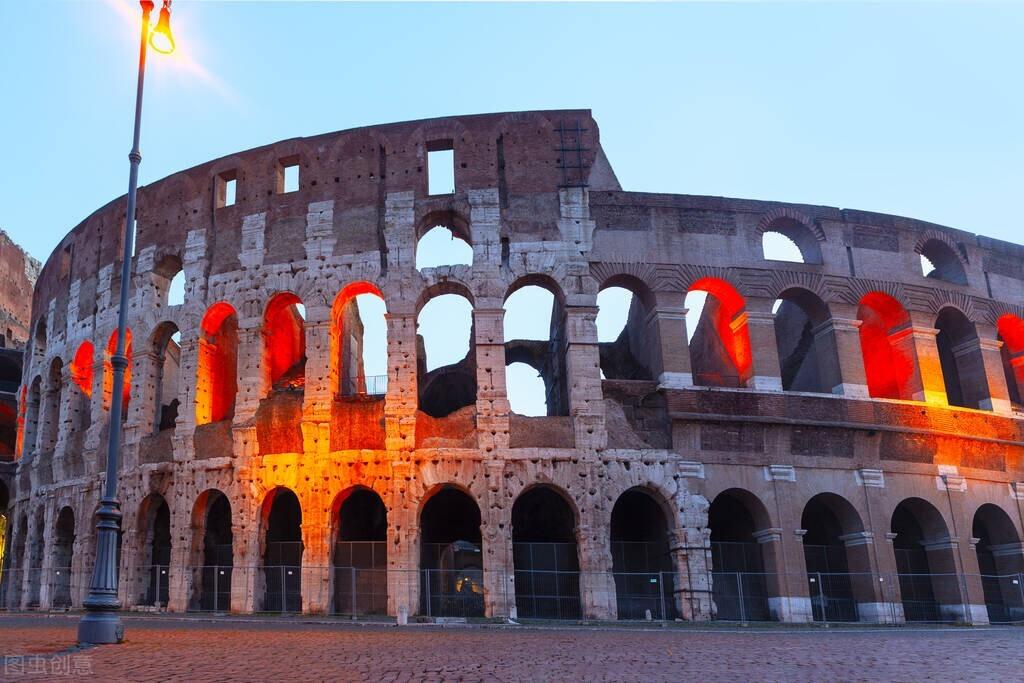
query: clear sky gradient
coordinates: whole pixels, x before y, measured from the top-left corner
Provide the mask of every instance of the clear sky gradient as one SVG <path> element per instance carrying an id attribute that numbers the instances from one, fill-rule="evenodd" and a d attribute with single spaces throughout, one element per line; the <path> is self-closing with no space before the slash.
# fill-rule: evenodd
<path id="1" fill-rule="evenodd" d="M 386 122 L 492 111 L 590 107 L 601 127 L 602 144 L 626 190 L 718 195 L 831 205 L 905 215 L 1016 242 L 1024 242 L 1019 206 L 1024 183 L 1024 4 L 837 3 L 585 4 L 375 4 L 216 2 L 174 0 L 172 17 L 179 50 L 171 59 L 152 54 L 147 79 L 140 182 L 144 184 L 219 156 L 286 138 Z M 0 227 L 42 261 L 67 231 L 101 205 L 125 192 L 135 85 L 138 3 L 128 0 L 0 2 L 0 115 L 5 161 L 0 188 Z"/>

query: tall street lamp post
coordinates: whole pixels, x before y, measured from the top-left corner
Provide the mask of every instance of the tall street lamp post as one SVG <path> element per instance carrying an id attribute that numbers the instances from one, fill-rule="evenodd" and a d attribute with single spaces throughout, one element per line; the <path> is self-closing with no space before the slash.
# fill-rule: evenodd
<path id="1" fill-rule="evenodd" d="M 132 149 L 129 154 L 130 170 L 124 230 L 116 350 L 111 359 L 113 381 L 107 451 L 105 487 L 98 512 L 96 558 L 88 596 L 83 602 L 87 611 L 79 623 L 78 643 L 105 644 L 120 643 L 123 639 L 124 627 L 119 615 L 118 586 L 118 540 L 121 515 L 117 492 L 124 376 L 127 365 L 126 347 L 128 298 L 133 248 L 138 171 L 141 158 L 139 143 L 147 42 L 156 51 L 166 54 L 173 51 L 174 43 L 170 28 L 170 0 L 163 0 L 156 27 L 150 28 L 150 17 L 155 4 L 152 0 L 141 0 L 142 22 Z"/>

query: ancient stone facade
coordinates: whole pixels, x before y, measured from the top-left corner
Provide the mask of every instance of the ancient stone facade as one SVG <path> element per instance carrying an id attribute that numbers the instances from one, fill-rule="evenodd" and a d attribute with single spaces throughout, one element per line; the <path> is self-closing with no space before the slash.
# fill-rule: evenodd
<path id="1" fill-rule="evenodd" d="M 984 573 L 1020 573 L 1024 488 L 1024 333 L 1024 247 L 905 218 L 828 207 L 622 191 L 602 148 L 589 111 L 551 111 L 456 117 L 380 126 L 281 142 L 207 163 L 141 188 L 130 300 L 131 360 L 119 490 L 122 503 L 121 596 L 125 605 L 158 604 L 174 611 L 209 607 L 210 565 L 233 567 L 214 609 L 275 610 L 271 587 L 295 586 L 294 607 L 313 613 L 337 610 L 339 556 L 341 543 L 373 542 L 384 557 L 366 566 L 384 571 L 387 613 L 444 613 L 426 569 L 457 574 L 474 589 L 486 616 L 547 616 L 528 571 L 571 574 L 569 615 L 601 619 L 628 617 L 626 574 L 658 573 L 671 613 L 690 620 L 725 616 L 732 573 L 754 576 L 771 617 L 794 622 L 813 619 L 817 587 L 807 578 L 823 571 L 804 544 L 839 552 L 856 618 L 875 622 L 913 618 L 910 573 L 948 575 L 953 582 L 928 587 L 937 615 L 976 623 L 988 620 Z M 32 303 L 33 341 L 24 374 L 28 409 L 12 505 L 6 600 L 9 608 L 81 603 L 93 558 L 95 510 L 102 485 L 124 198 L 100 209 L 69 233 L 44 266 Z M 472 345 L 466 362 L 434 377 L 418 362 L 417 315 L 431 297 L 459 293 L 472 303 Z M 505 343 L 503 304 L 524 283 L 550 289 L 559 314 L 551 345 Z M 357 356 L 361 323 L 344 306 L 361 292 L 380 295 L 387 307 L 387 389 L 368 390 Z M 504 372 L 512 356 L 537 365 L 548 388 L 548 417 L 527 417 L 510 412 Z M 417 239 L 440 224 L 472 245 L 473 265 L 415 269 Z M 625 331 L 614 343 L 597 341 L 598 292 L 614 285 L 634 294 Z M 455 192 L 428 194 L 428 154 L 453 149 Z M 783 235 L 799 248 L 802 263 L 766 259 L 762 246 L 767 233 Z M 385 510 L 369 532 L 344 532 L 348 518 L 371 517 L 375 500 Z M 542 562 L 519 551 L 546 542 L 564 559 Z M 180 270 L 185 278 L 184 303 L 168 305 L 168 285 Z M 703 313 L 687 315 L 687 293 L 704 292 Z M 424 410 L 435 381 L 444 409 Z M 54 583 L 54 569 L 67 566 L 71 583 Z M 630 544 L 657 551 L 641 562 Z M 926 278 L 919 264 L 923 255 L 935 267 Z"/>

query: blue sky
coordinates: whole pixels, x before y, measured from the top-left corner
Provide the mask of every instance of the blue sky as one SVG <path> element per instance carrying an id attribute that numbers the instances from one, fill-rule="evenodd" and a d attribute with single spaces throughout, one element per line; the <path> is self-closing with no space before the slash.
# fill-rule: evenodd
<path id="1" fill-rule="evenodd" d="M 455 114 L 543 108 L 590 107 L 601 127 L 602 143 L 625 189 L 745 197 L 842 206 L 911 216 L 1011 241 L 1024 242 L 1018 206 L 1024 181 L 1024 4 L 837 3 L 583 4 L 379 4 L 204 2 L 174 0 L 173 22 L 180 51 L 171 59 L 152 57 L 148 71 L 142 149 L 141 184 L 221 155 L 282 139 L 371 124 Z M 0 108 L 6 163 L 0 186 L 0 226 L 42 261 L 71 226 L 125 190 L 135 80 L 137 3 L 115 0 L 76 2 L 0 0 Z"/>

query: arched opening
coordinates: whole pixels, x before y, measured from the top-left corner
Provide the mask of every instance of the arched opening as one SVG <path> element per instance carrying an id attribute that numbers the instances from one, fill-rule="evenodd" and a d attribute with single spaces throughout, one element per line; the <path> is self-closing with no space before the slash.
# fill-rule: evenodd
<path id="1" fill-rule="evenodd" d="M 752 358 L 744 299 L 729 283 L 717 278 L 702 278 L 693 284 L 686 295 L 687 321 L 697 321 L 692 327 L 688 323 L 689 348 L 694 384 L 702 386 L 735 387 L 746 387 L 753 376 Z"/>
<path id="2" fill-rule="evenodd" d="M 581 615 L 579 570 L 576 536 L 576 515 L 564 496 L 548 486 L 536 486 L 520 494 L 513 505 L 512 516 L 513 560 L 515 573 L 515 589 L 517 613 L 520 617 L 550 619 L 579 619 Z"/>
<path id="3" fill-rule="evenodd" d="M 42 380 L 40 376 L 36 376 L 31 383 L 25 398 L 26 404 L 24 414 L 22 457 L 28 457 L 36 452 L 39 428 L 39 416 L 42 399 Z"/>
<path id="4" fill-rule="evenodd" d="M 474 328 L 471 302 L 464 292 L 456 293 L 443 293 L 429 298 L 419 311 L 417 318 L 417 358 L 419 410 L 434 418 L 445 417 L 464 408 L 475 412 L 477 386 L 476 381 L 476 350 L 473 342 Z"/>
<path id="5" fill-rule="evenodd" d="M 180 332 L 175 324 L 169 322 L 161 325 L 154 334 L 152 341 L 152 348 L 154 356 L 154 392 L 153 429 L 154 433 L 175 428 L 179 407 L 179 371 L 181 359 Z"/>
<path id="6" fill-rule="evenodd" d="M 193 607 L 205 611 L 229 611 L 233 568 L 233 544 L 232 515 L 230 501 L 220 490 L 212 489 L 201 494 L 193 510 L 193 551 L 194 581 L 191 602 Z"/>
<path id="7" fill-rule="evenodd" d="M 302 585 L 301 578 L 302 556 L 304 547 L 301 533 L 302 515 L 300 504 L 296 494 L 287 488 L 279 487 L 269 493 L 263 507 L 263 517 L 265 536 L 263 558 L 264 584 L 263 611 L 274 612 L 300 612 L 302 608 Z"/>
<path id="8" fill-rule="evenodd" d="M 268 384 L 273 392 L 287 391 L 304 392 L 306 355 L 305 350 L 305 309 L 299 298 L 290 292 L 276 294 L 269 302 L 265 312 L 263 333 L 264 347 L 263 367 L 268 376 Z"/>
<path id="9" fill-rule="evenodd" d="M 774 321 L 783 390 L 804 392 L 833 393 L 842 383 L 834 334 L 831 325 L 831 314 L 826 304 L 816 295 L 805 289 L 793 288 L 781 293 L 777 301 L 774 316 Z"/>
<path id="10" fill-rule="evenodd" d="M 43 580 L 43 569 L 45 534 L 45 511 L 43 507 L 38 507 L 33 525 L 34 532 L 29 545 L 29 559 L 27 567 L 29 573 L 27 609 L 39 608 L 41 599 L 41 588 Z"/>
<path id="11" fill-rule="evenodd" d="M 998 328 L 998 340 L 1002 342 L 1001 350 L 1004 372 L 1010 400 L 1012 405 L 1018 410 L 1024 409 L 1024 320 L 1012 314 L 1007 314 L 1000 317 L 997 324 Z"/>
<path id="12" fill-rule="evenodd" d="M 105 350 L 104 365 L 104 406 L 110 407 L 113 396 L 113 383 L 114 371 L 112 359 L 116 352 L 118 334 L 116 329 L 110 336 Z M 131 329 L 126 329 L 126 336 L 125 356 L 127 360 L 127 365 L 124 370 L 121 420 L 126 422 L 131 396 L 132 366 L 133 365 L 132 338 Z"/>
<path id="13" fill-rule="evenodd" d="M 332 309 L 332 393 L 342 397 L 384 397 L 387 387 L 387 338 L 386 309 L 382 294 L 376 286 L 367 282 L 356 282 L 345 287 L 335 300 Z"/>
<path id="14" fill-rule="evenodd" d="M 973 408 L 980 408 L 982 402 L 988 398 L 988 384 L 975 325 L 958 308 L 946 307 L 939 312 L 934 326 L 937 330 L 936 341 L 948 401 L 950 405 Z"/>
<path id="15" fill-rule="evenodd" d="M 670 552 L 669 529 L 663 507 L 645 489 L 636 488 L 625 491 L 617 500 L 611 513 L 611 549 L 616 592 L 618 619 L 646 619 L 648 613 L 655 619 L 674 619 L 678 614 L 675 603 L 675 589 L 674 563 Z"/>
<path id="16" fill-rule="evenodd" d="M 769 540 L 767 535 L 758 533 L 768 529 L 768 514 L 762 503 L 752 493 L 739 489 L 730 489 L 717 495 L 708 510 L 708 525 L 711 531 L 712 571 L 712 589 L 717 619 L 739 621 L 762 621 L 772 618 L 769 602 L 770 590 L 766 568 L 765 553 L 761 541 Z"/>
<path id="17" fill-rule="evenodd" d="M 333 612 L 340 614 L 360 615 L 371 614 L 385 614 L 387 610 L 387 511 L 381 497 L 371 489 L 357 488 L 341 496 L 335 504 L 334 524 L 335 536 L 332 555 L 333 577 Z"/>
<path id="18" fill-rule="evenodd" d="M 35 333 L 32 338 L 30 347 L 31 351 L 31 357 L 27 361 L 34 367 L 40 367 L 46 355 L 47 341 L 46 318 L 44 317 L 37 321 Z"/>
<path id="19" fill-rule="evenodd" d="M 51 453 L 56 445 L 60 430 L 60 410 L 63 388 L 63 361 L 59 358 L 54 358 L 50 365 L 43 397 L 40 418 L 39 452 Z"/>
<path id="20" fill-rule="evenodd" d="M 812 264 L 822 264 L 822 256 L 819 242 L 816 235 L 808 227 L 798 220 L 787 217 L 782 217 L 771 222 L 762 232 L 762 245 L 763 257 L 767 260 L 771 260 Z"/>
<path id="21" fill-rule="evenodd" d="M 506 364 L 526 365 L 535 371 L 543 383 L 543 392 L 538 392 L 539 386 L 521 371 L 508 373 L 506 379 L 508 401 L 513 412 L 529 416 L 549 416 L 568 415 L 568 391 L 566 377 L 566 315 L 560 291 L 551 281 L 534 279 L 527 281 L 541 284 L 516 283 L 504 301 L 504 335 Z"/>
<path id="22" fill-rule="evenodd" d="M 905 621 L 934 621 L 954 619 L 962 614 L 962 604 L 954 555 L 947 527 L 938 510 L 928 502 L 918 498 L 903 500 L 895 509 L 891 519 L 891 533 L 895 534 L 893 542 Z"/>
<path id="23" fill-rule="evenodd" d="M 916 356 L 909 338 L 911 321 L 904 307 L 894 298 L 881 292 L 870 292 L 863 297 L 859 303 L 857 316 L 861 323 L 859 334 L 869 393 L 870 397 L 910 400 L 914 398 L 914 379 L 916 372 Z"/>
<path id="24" fill-rule="evenodd" d="M 140 604 L 159 607 L 167 605 L 169 594 L 169 568 L 171 552 L 170 509 L 166 501 L 160 494 L 151 494 L 145 498 L 140 506 L 138 520 L 138 527 L 140 543 L 140 578 L 144 575 L 147 579 L 145 591 L 140 597 Z"/>
<path id="25" fill-rule="evenodd" d="M 1024 618 L 1024 591 L 1021 586 L 1022 574 L 1024 570 L 1024 552 L 1015 526 L 1009 515 L 1001 508 L 993 504 L 987 503 L 980 506 L 974 516 L 972 526 L 972 537 L 977 539 L 976 552 L 988 617 L 991 623 L 1004 623 L 1018 621 Z"/>
<path id="26" fill-rule="evenodd" d="M 23 514 L 19 521 L 17 531 L 14 539 L 12 569 L 5 572 L 5 583 L 7 587 L 5 598 L 9 609 L 16 610 L 20 608 L 25 576 L 29 570 L 27 552 L 27 538 L 29 531 L 29 523 L 28 516 Z"/>
<path id="27" fill-rule="evenodd" d="M 154 265 L 151 277 L 156 290 L 157 300 L 169 306 L 175 306 L 184 304 L 185 288 L 185 276 L 181 259 L 175 254 L 169 254 L 164 256 Z"/>
<path id="28" fill-rule="evenodd" d="M 449 212 L 429 215 L 422 225 L 416 247 L 416 270 L 460 265 L 473 266 L 473 250 L 467 224 L 456 214 Z"/>
<path id="29" fill-rule="evenodd" d="M 805 561 L 813 617 L 815 621 L 856 621 L 860 618 L 858 603 L 871 604 L 871 579 L 862 573 L 870 571 L 862 525 L 859 515 L 849 502 L 836 494 L 822 493 L 809 500 L 802 513 L 801 526 L 806 532 L 803 538 Z"/>
<path id="30" fill-rule="evenodd" d="M 426 501 L 420 514 L 421 554 L 420 610 L 422 614 L 433 617 L 483 617 L 484 613 L 482 538 L 480 529 L 481 517 L 479 508 L 474 500 L 465 492 L 452 486 L 443 486 Z"/>
<path id="31" fill-rule="evenodd" d="M 598 313 L 596 318 L 602 379 L 615 380 L 654 380 L 654 369 L 658 362 L 657 338 L 649 333 L 650 317 L 653 304 L 652 298 L 644 284 L 631 278 L 614 278 L 605 284 L 597 296 Z"/>
<path id="32" fill-rule="evenodd" d="M 236 311 L 229 305 L 220 301 L 208 309 L 201 323 L 198 350 L 197 378 L 195 390 L 196 424 L 201 425 L 233 419 L 237 388 L 238 323 Z"/>
<path id="33" fill-rule="evenodd" d="M 941 240 L 932 238 L 926 241 L 918 247 L 922 272 L 925 277 L 941 280 L 955 284 L 966 285 L 967 281 L 966 275 L 961 258 L 950 246 Z"/>
<path id="34" fill-rule="evenodd" d="M 68 608 L 72 606 L 71 582 L 73 553 L 75 536 L 75 519 L 74 512 L 71 507 L 65 506 L 59 512 L 56 522 L 52 566 L 53 585 L 51 603 L 54 608 Z"/>

